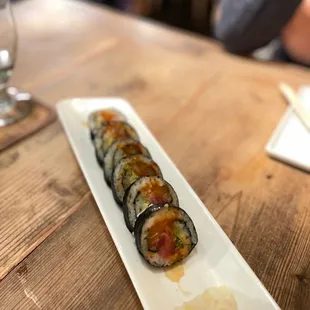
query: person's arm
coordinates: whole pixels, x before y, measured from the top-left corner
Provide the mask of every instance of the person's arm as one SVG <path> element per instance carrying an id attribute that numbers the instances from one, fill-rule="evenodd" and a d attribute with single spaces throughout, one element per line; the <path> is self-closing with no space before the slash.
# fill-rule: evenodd
<path id="1" fill-rule="evenodd" d="M 310 0 L 303 0 L 301 4 L 291 20 L 283 29 L 281 36 L 281 42 L 287 54 L 293 59 L 300 63 L 310 65 L 310 4 Z"/>
<path id="2" fill-rule="evenodd" d="M 282 27 L 286 25 L 302 0 L 221 0 L 219 4 L 219 12 L 215 27 L 215 34 L 218 39 L 221 40 L 225 48 L 229 51 L 235 53 L 248 53 L 267 44 L 276 37 L 280 35 Z"/>

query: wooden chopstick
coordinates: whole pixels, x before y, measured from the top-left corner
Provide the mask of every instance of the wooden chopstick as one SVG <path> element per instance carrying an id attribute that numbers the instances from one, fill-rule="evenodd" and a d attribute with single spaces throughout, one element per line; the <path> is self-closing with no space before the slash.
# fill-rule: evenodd
<path id="1" fill-rule="evenodd" d="M 280 83 L 279 86 L 281 92 L 286 99 L 292 107 L 296 113 L 299 118 L 308 129 L 310 129 L 310 115 L 303 105 L 302 105 L 298 96 L 292 88 L 288 85 L 284 83 Z"/>

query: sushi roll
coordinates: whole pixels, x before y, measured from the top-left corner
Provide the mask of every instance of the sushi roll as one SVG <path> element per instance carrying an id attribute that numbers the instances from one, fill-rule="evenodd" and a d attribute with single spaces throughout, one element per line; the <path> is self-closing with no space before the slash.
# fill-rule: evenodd
<path id="1" fill-rule="evenodd" d="M 135 223 L 137 218 L 144 210 L 153 205 L 160 205 L 168 203 L 169 204 L 178 207 L 179 205 L 178 198 L 174 190 L 170 184 L 160 177 L 156 176 L 148 176 L 144 177 L 141 177 L 128 188 L 125 194 L 123 202 L 123 209 L 125 221 L 127 227 L 131 233 L 134 229 Z"/>
<path id="2" fill-rule="evenodd" d="M 198 237 L 193 222 L 186 212 L 180 208 L 166 204 L 161 206 L 155 205 L 146 209 L 137 219 L 134 232 L 137 249 L 146 261 L 153 266 L 158 267 L 163 267 L 170 266 L 182 260 L 187 257 L 196 245 L 198 241 Z"/>
<path id="3" fill-rule="evenodd" d="M 141 177 L 146 176 L 158 176 L 162 177 L 160 169 L 154 161 L 148 157 L 143 155 L 132 155 L 121 160 L 115 168 L 113 172 L 111 185 L 113 193 L 115 199 L 118 204 L 122 205 L 125 192 L 135 181 Z"/>
<path id="4" fill-rule="evenodd" d="M 116 141 L 122 139 L 130 138 L 134 140 L 140 140 L 136 132 L 128 123 L 120 121 L 113 121 L 108 123 L 101 128 L 97 133 L 95 137 L 94 142 L 96 152 L 96 156 L 99 164 L 103 166 L 104 161 L 104 157 L 109 147 Z"/>
<path id="5" fill-rule="evenodd" d="M 104 125 L 109 122 L 114 121 L 123 121 L 126 119 L 125 118 L 121 113 L 116 110 L 112 109 L 104 109 L 106 110 L 101 110 L 93 112 L 89 115 L 88 120 L 88 126 L 90 130 L 91 139 L 93 140 L 98 130 Z"/>
<path id="6" fill-rule="evenodd" d="M 112 174 L 114 167 L 118 164 L 120 160 L 131 155 L 141 154 L 150 157 L 148 150 L 139 142 L 132 139 L 125 139 L 119 140 L 114 142 L 108 149 L 104 158 L 104 174 L 106 182 L 110 185 L 111 183 Z"/>

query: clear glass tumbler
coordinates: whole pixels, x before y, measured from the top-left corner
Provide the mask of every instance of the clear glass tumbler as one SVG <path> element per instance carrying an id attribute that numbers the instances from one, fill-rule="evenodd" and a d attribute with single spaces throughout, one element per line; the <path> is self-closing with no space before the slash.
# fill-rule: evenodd
<path id="1" fill-rule="evenodd" d="M 11 7 L 10 0 L 0 0 L 0 127 L 12 124 L 26 116 L 31 112 L 31 104 L 28 96 L 27 98 L 23 97 L 23 101 L 19 99 L 17 90 L 13 88 L 7 88 L 7 84 L 12 74 L 16 58 L 17 44 L 17 33 L 14 18 Z"/>

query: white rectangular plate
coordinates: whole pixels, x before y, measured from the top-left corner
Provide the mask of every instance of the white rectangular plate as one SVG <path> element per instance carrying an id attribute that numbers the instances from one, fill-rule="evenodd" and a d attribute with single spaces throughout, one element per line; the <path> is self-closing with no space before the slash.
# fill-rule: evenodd
<path id="1" fill-rule="evenodd" d="M 263 310 L 280 309 L 273 299 L 230 241 L 204 205 L 155 139 L 130 105 L 125 100 L 114 98 L 84 98 L 61 101 L 57 106 L 59 116 L 80 165 L 111 235 L 145 310 L 171 310 L 180 307 L 212 287 L 226 286 L 237 301 L 237 310 Z M 133 237 L 126 228 L 121 210 L 114 202 L 111 191 L 105 183 L 102 171 L 97 164 L 92 143 L 89 136 L 89 132 L 85 125 L 88 115 L 93 111 L 106 108 L 114 108 L 119 110 L 137 131 L 143 144 L 148 148 L 153 158 L 159 165 L 165 178 L 175 189 L 179 197 L 180 205 L 191 217 L 196 227 L 199 239 L 198 245 L 184 263 L 184 275 L 178 283 L 170 281 L 164 270 L 156 269 L 148 266 L 141 258 L 135 246 Z M 190 309 L 217 309 L 203 301 L 203 307 L 195 307 Z M 236 308 L 226 308 L 232 310 Z"/>

